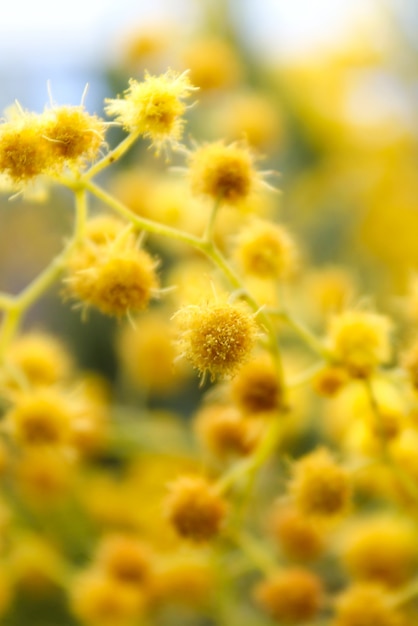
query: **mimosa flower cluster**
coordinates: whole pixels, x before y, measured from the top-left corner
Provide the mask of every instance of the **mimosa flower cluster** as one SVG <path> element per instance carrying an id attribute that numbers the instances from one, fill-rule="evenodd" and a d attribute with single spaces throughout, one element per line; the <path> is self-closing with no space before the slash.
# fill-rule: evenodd
<path id="1" fill-rule="evenodd" d="M 233 624 L 324 626 L 412 626 L 417 620 L 418 551 L 414 535 L 418 509 L 418 351 L 416 339 L 395 341 L 396 321 L 353 295 L 350 276 L 338 267 L 317 275 L 306 265 L 298 234 L 271 207 L 277 200 L 262 171 L 254 145 L 244 140 L 184 141 L 188 100 L 196 91 L 189 72 L 169 70 L 160 76 L 146 72 L 142 80 L 132 79 L 119 97 L 106 99 L 103 118 L 78 106 L 51 105 L 38 115 L 18 107 L 0 125 L 0 171 L 13 193 L 27 194 L 37 184 L 67 188 L 74 196 L 73 227 L 60 252 L 19 294 L 0 293 L 0 384 L 2 413 L 0 451 L 1 500 L 0 611 L 6 625 L 21 626 L 34 605 L 46 624 L 106 626 Z M 112 341 L 118 371 L 114 378 L 80 370 L 71 343 L 44 329 L 30 327 L 28 312 L 55 285 L 63 306 L 74 307 L 86 324 L 113 319 Z M 184 162 L 174 185 L 171 171 L 147 176 L 146 167 L 113 173 L 142 138 L 156 150 Z M 107 131 L 111 123 L 125 134 L 116 146 L 108 146 Z M 306 307 L 304 275 L 310 276 L 316 298 Z M 207 67 L 202 67 L 202 88 L 215 82 Z M 103 187 L 95 178 L 106 171 Z"/>

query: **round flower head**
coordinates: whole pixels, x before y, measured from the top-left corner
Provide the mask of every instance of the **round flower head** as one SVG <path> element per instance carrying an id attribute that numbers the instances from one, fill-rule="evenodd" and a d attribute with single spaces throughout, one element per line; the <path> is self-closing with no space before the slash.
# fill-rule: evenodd
<path id="1" fill-rule="evenodd" d="M 396 516 L 383 516 L 379 516 L 366 518 L 349 528 L 344 536 L 344 541 L 342 545 L 342 560 L 350 576 L 358 580 L 384 585 L 388 587 L 399 587 L 407 583 L 413 575 L 418 564 L 418 552 L 415 529 Z"/>
<path id="2" fill-rule="evenodd" d="M 196 608 L 204 606 L 211 596 L 214 586 L 214 574 L 213 567 L 208 558 L 203 552 L 194 550 L 189 553 L 182 553 L 181 559 L 168 560 L 159 569 L 158 574 L 155 578 L 152 590 L 154 601 L 161 606 L 168 602 L 183 606 Z"/>
<path id="3" fill-rule="evenodd" d="M 283 398 L 283 391 L 281 387 L 277 371 L 272 360 L 264 355 L 262 355 L 244 364 L 237 375 L 231 383 L 231 390 L 232 400 L 244 414 L 250 415 L 254 415 L 276 411 L 280 409 Z"/>
<path id="4" fill-rule="evenodd" d="M 16 116 L 11 120 L 0 125 L 0 173 L 4 174 L 14 183 L 26 183 L 31 181 L 36 177 L 43 174 L 54 172 L 56 168 L 56 161 L 50 145 L 44 135 L 44 121 L 42 117 L 32 114 L 26 114 L 22 112 L 21 116 Z"/>
<path id="5" fill-rule="evenodd" d="M 67 284 L 69 293 L 85 305 L 94 307 L 107 315 L 118 317 L 144 310 L 148 305 L 150 300 L 157 290 L 159 284 L 155 269 L 157 264 L 155 260 L 145 251 L 134 246 L 129 231 L 108 245 L 82 247 L 75 251 L 73 257 L 69 260 Z"/>
<path id="6" fill-rule="evenodd" d="M 205 375 L 208 371 L 213 381 L 216 376 L 232 376 L 248 358 L 255 344 L 258 335 L 256 321 L 240 303 L 214 302 L 202 306 L 190 305 L 178 311 L 176 315 L 179 331 L 179 345 L 182 353 L 191 363 L 198 370 Z"/>
<path id="7" fill-rule="evenodd" d="M 306 623 L 316 617 L 321 607 L 323 599 L 322 583 L 316 574 L 301 568 L 292 568 L 278 573 L 265 580 L 256 587 L 255 593 L 256 599 L 263 609 L 275 620 L 281 624 L 297 624 Z"/>
<path id="8" fill-rule="evenodd" d="M 331 319 L 328 336 L 330 348 L 335 358 L 341 365 L 345 366 L 353 377 L 367 377 L 380 364 L 385 362 L 389 359 L 391 350 L 389 335 L 391 328 L 390 320 L 385 316 L 366 311 L 350 310 L 335 316 Z"/>
<path id="9" fill-rule="evenodd" d="M 163 75 L 155 76 L 145 73 L 145 80 L 141 82 L 131 79 L 123 98 L 106 100 L 107 104 L 105 108 L 108 115 L 112 116 L 129 132 L 138 133 L 147 137 L 158 147 L 165 142 L 177 142 L 181 139 L 184 123 L 181 117 L 185 112 L 187 107 L 183 101 L 195 89 L 191 84 L 186 73 L 180 74 L 170 70 Z"/>
<path id="10" fill-rule="evenodd" d="M 136 537 L 123 534 L 112 534 L 105 537 L 99 546 L 95 562 L 98 566 L 111 577 L 122 584 L 140 588 L 148 584 L 150 578 L 151 568 L 151 558 L 148 549 Z"/>
<path id="11" fill-rule="evenodd" d="M 170 485 L 170 492 L 166 502 L 167 517 L 180 536 L 196 542 L 206 541 L 218 534 L 226 513 L 225 503 L 222 498 L 208 481 L 201 477 L 182 476 Z"/>
<path id="12" fill-rule="evenodd" d="M 92 570 L 84 572 L 75 579 L 70 590 L 70 611 L 84 623 L 94 626 L 125 626 L 138 620 L 142 613 L 144 602 L 143 596 L 130 586 L 120 584 L 120 582 L 98 570 Z"/>
<path id="13" fill-rule="evenodd" d="M 407 623 L 403 620 L 402 615 L 393 605 L 386 591 L 377 586 L 359 584 L 349 588 L 339 597 L 337 602 L 335 619 L 332 621 L 331 626 L 373 626 L 400 626 Z"/>
<path id="14" fill-rule="evenodd" d="M 236 143 L 226 145 L 221 141 L 202 145 L 189 155 L 188 164 L 192 192 L 197 195 L 201 195 L 211 198 L 216 201 L 232 204 L 238 204 L 249 196 L 260 181 L 259 177 L 254 169 L 254 158 L 249 148 L 244 145 Z"/>
<path id="15" fill-rule="evenodd" d="M 12 369 L 5 374 L 5 386 L 14 388 L 21 379 L 33 386 L 48 386 L 64 380 L 68 377 L 71 371 L 71 360 L 64 346 L 57 338 L 42 332 L 31 332 L 23 335 L 15 340 L 9 347 L 6 354 L 7 362 Z"/>
<path id="16" fill-rule="evenodd" d="M 254 220 L 240 232 L 236 240 L 235 256 L 240 266 L 246 274 L 254 275 L 260 278 L 287 279 L 294 274 L 297 264 L 297 251 L 293 240 L 285 228 L 274 223 L 263 220 Z"/>
<path id="17" fill-rule="evenodd" d="M 250 421 L 245 419 L 235 407 L 227 405 L 216 405 L 206 406 L 197 413 L 194 424 L 196 433 L 198 438 L 208 450 L 220 459 L 249 454 L 256 447 L 258 440 L 258 433 L 254 427 L 256 425 Z"/>
<path id="18" fill-rule="evenodd" d="M 58 161 L 62 161 L 67 164 L 77 164 L 85 160 L 91 160 L 95 158 L 104 142 L 105 128 L 104 122 L 99 118 L 86 112 L 83 106 L 62 106 L 47 112 L 44 124 L 44 135 L 50 142 L 50 149 Z"/>
<path id="19" fill-rule="evenodd" d="M 231 87 L 238 82 L 241 76 L 241 69 L 239 59 L 233 46 L 225 40 L 212 36 L 204 37 L 201 36 L 197 39 L 189 43 L 184 50 L 182 56 L 186 67 L 190 68 L 190 73 L 194 84 L 204 91 Z"/>
<path id="20" fill-rule="evenodd" d="M 336 463 L 329 452 L 325 449 L 319 449 L 299 460 L 293 467 L 293 479 L 290 485 L 290 492 L 293 497 L 297 509 L 306 516 L 321 518 L 330 518 L 343 513 L 347 510 L 351 499 L 351 486 L 347 472 Z"/>
<path id="21" fill-rule="evenodd" d="M 54 446 L 68 443 L 71 425 L 74 418 L 74 413 L 69 403 L 69 399 L 51 388 L 47 387 L 36 390 L 21 397 L 15 406 L 5 416 L 6 422 L 9 426 L 13 437 L 19 443 L 25 446 L 49 445 Z"/>
<path id="22" fill-rule="evenodd" d="M 291 506 L 284 507 L 281 505 L 274 509 L 271 519 L 270 527 L 272 535 L 279 545 L 282 551 L 287 558 L 294 561 L 307 562 L 315 560 L 324 552 L 325 544 L 324 538 L 319 525 Z"/>

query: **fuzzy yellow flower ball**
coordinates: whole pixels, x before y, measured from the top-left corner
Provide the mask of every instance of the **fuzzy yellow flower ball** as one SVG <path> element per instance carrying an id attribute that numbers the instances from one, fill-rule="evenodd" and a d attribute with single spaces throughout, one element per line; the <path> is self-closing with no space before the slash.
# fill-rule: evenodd
<path id="1" fill-rule="evenodd" d="M 213 380 L 217 376 L 230 376 L 235 374 L 237 370 L 248 358 L 255 344 L 258 335 L 256 323 L 253 316 L 240 304 L 232 304 L 225 302 L 214 302 L 203 305 L 189 305 L 178 311 L 176 315 L 179 331 L 179 344 L 181 355 L 186 357 L 196 369 L 203 373 L 203 380 L 207 371 Z"/>
<path id="2" fill-rule="evenodd" d="M 388 317 L 371 312 L 359 310 L 348 310 L 332 318 L 330 322 L 328 337 L 330 348 L 336 360 L 348 370 L 352 376 L 362 378 L 369 376 L 377 366 L 389 360 L 391 353 L 390 337 L 391 323 Z"/>
<path id="3" fill-rule="evenodd" d="M 297 249 L 293 238 L 283 226 L 264 220 L 254 220 L 240 232 L 236 239 L 235 258 L 245 274 L 253 275 L 261 278 L 288 279 L 295 273 L 298 261 Z"/>
<path id="4" fill-rule="evenodd" d="M 32 114 L 26 114 L 0 125 L 0 173 L 5 174 L 10 181 L 15 184 L 24 184 L 29 182 L 39 175 L 56 172 L 57 167 L 56 160 L 50 148 L 50 143 L 45 137 L 43 119 L 39 116 Z"/>
<path id="5" fill-rule="evenodd" d="M 255 591 L 256 599 L 263 609 L 276 621 L 281 624 L 300 624 L 309 622 L 316 617 L 323 603 L 323 593 L 321 581 L 318 576 L 308 570 L 301 568 L 292 568 L 278 573 L 268 578 L 258 585 Z"/>
<path id="6" fill-rule="evenodd" d="M 226 513 L 226 507 L 225 503 L 214 487 L 205 479 L 199 476 L 180 476 L 170 487 L 170 492 L 165 504 L 167 517 L 180 536 L 196 542 L 211 540 L 219 532 Z"/>
<path id="7" fill-rule="evenodd" d="M 112 116 L 129 132 L 137 133 L 149 138 L 158 148 L 165 142 L 177 142 L 181 139 L 184 123 L 181 117 L 185 112 L 187 107 L 184 101 L 195 88 L 191 84 L 186 72 L 180 74 L 169 69 L 165 74 L 158 76 L 152 76 L 146 72 L 144 81 L 140 82 L 131 79 L 123 98 L 113 99 L 107 99 L 106 111 L 108 115 Z"/>
<path id="8" fill-rule="evenodd" d="M 58 160 L 70 165 L 80 164 L 85 160 L 94 160 L 104 142 L 105 130 L 105 123 L 100 118 L 85 111 L 82 106 L 61 106 L 46 112 L 44 134 L 50 143 L 50 149 Z"/>
<path id="9" fill-rule="evenodd" d="M 260 181 L 259 177 L 254 168 L 254 157 L 247 146 L 236 143 L 226 145 L 221 141 L 202 145 L 189 155 L 188 164 L 192 192 L 197 195 L 205 196 L 217 201 L 232 204 L 238 204 L 249 196 Z"/>
<path id="10" fill-rule="evenodd" d="M 328 519 L 346 512 L 351 500 L 352 490 L 348 473 L 336 463 L 329 451 L 324 448 L 320 448 L 299 460 L 293 467 L 293 477 L 290 487 L 290 492 L 293 497 L 296 508 L 305 515 L 310 517 Z"/>

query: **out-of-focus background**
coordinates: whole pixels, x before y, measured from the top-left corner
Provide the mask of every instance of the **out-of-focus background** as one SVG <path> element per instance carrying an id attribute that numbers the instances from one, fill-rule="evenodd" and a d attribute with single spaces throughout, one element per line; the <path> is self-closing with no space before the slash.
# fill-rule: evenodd
<path id="1" fill-rule="evenodd" d="M 359 299 L 369 294 L 378 306 L 403 297 L 414 273 L 418 271 L 418 3 L 414 0 L 176 0 L 135 1 L 129 0 L 73 0 L 69 2 L 13 0 L 0 14 L 0 107 L 5 110 L 16 98 L 25 109 L 41 111 L 48 102 L 48 80 L 54 102 L 77 105 L 88 82 L 87 109 L 102 115 L 103 99 L 123 92 L 130 76 L 140 79 L 146 69 L 153 73 L 190 68 L 192 81 L 200 87 L 197 107 L 191 111 L 187 129 L 196 141 L 219 139 L 233 140 L 244 136 L 264 157 L 259 167 L 280 172 L 269 180 L 284 193 L 273 198 L 275 217 L 290 226 L 303 244 L 306 281 L 314 282 L 313 270 L 326 272 L 335 265 L 344 267 Z M 62 238 L 71 221 L 71 205 L 54 192 L 46 208 L 28 202 L 3 200 L 0 257 L 2 289 L 14 291 L 27 283 L 62 245 Z M 60 317 L 54 316 L 51 324 L 56 326 Z M 20 247 L 19 259 L 12 253 Z"/>

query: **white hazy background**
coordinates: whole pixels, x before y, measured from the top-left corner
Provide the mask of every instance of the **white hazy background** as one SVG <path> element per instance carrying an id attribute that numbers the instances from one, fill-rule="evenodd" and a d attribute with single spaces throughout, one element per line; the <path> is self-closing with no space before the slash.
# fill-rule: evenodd
<path id="1" fill-rule="evenodd" d="M 17 98 L 25 108 L 41 110 L 47 100 L 46 82 L 50 79 L 55 102 L 70 104 L 78 103 L 86 83 L 99 80 L 97 73 L 105 62 L 110 64 L 117 36 L 132 25 L 157 21 L 161 18 L 175 23 L 192 25 L 199 12 L 199 0 L 7 0 L 0 0 L 0 112 Z M 345 30 L 361 19 L 366 19 L 387 5 L 404 20 L 406 31 L 411 23 L 411 37 L 416 37 L 418 0 L 231 0 L 231 9 L 242 34 L 255 51 L 268 56 L 284 57 L 305 54 L 311 49 L 329 45 L 341 38 Z M 90 85 L 95 98 L 101 97 L 100 84 Z"/>

